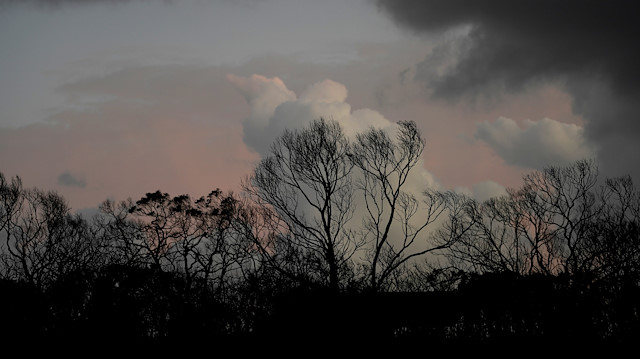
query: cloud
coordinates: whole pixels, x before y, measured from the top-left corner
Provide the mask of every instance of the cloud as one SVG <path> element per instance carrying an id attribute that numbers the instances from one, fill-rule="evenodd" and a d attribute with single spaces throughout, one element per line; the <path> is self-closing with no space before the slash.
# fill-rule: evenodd
<path id="1" fill-rule="evenodd" d="M 64 186 L 71 187 L 86 188 L 86 181 L 83 176 L 74 175 L 67 171 L 60 174 L 57 179 L 59 184 Z"/>
<path id="2" fill-rule="evenodd" d="M 251 109 L 251 114 L 243 121 L 244 137 L 246 144 L 254 149 L 263 156 L 269 153 L 271 144 L 286 129 L 300 128 L 321 117 L 334 120 L 340 123 L 348 136 L 365 130 L 372 126 L 379 128 L 394 128 L 395 124 L 383 117 L 379 112 L 369 109 L 359 109 L 352 112 L 351 106 L 346 101 L 348 91 L 343 84 L 327 79 L 314 83 L 306 88 L 299 97 L 285 86 L 282 80 L 276 77 L 270 78 L 255 74 L 249 77 L 242 77 L 231 75 L 226 76 L 245 97 Z"/>
<path id="3" fill-rule="evenodd" d="M 580 159 L 592 157 L 593 153 L 585 144 L 583 127 L 573 124 L 567 124 L 547 118 L 537 121 L 526 120 L 521 128 L 513 119 L 501 117 L 492 122 L 486 121 L 478 124 L 475 137 L 487 143 L 502 159 L 509 164 L 527 168 L 541 169 L 550 165 L 565 165 Z"/>
<path id="4" fill-rule="evenodd" d="M 485 201 L 491 198 L 502 196 L 507 194 L 505 187 L 502 185 L 493 181 L 484 181 L 472 185 L 471 187 L 459 187 L 455 189 L 456 192 L 465 194 L 481 202 Z"/>
<path id="5" fill-rule="evenodd" d="M 306 89 L 300 96 L 300 101 L 307 102 L 336 103 L 344 102 L 346 100 L 348 92 L 345 85 L 327 79 L 314 84 Z"/>
<path id="6" fill-rule="evenodd" d="M 386 130 L 393 136 L 397 125 L 378 112 L 367 108 L 359 109 L 352 111 L 351 107 L 346 101 L 348 91 L 343 84 L 327 79 L 314 83 L 306 88 L 299 97 L 289 90 L 278 77 L 270 78 L 259 75 L 244 77 L 229 75 L 228 80 L 233 83 L 245 97 L 251 108 L 251 114 L 243 121 L 244 137 L 247 145 L 253 148 L 263 157 L 267 156 L 270 152 L 270 146 L 285 129 L 291 129 L 302 128 L 314 120 L 321 118 L 331 119 L 340 123 L 346 135 L 354 138 L 357 133 L 361 133 L 372 127 Z M 423 167 L 423 161 L 419 162 L 408 181 L 407 190 L 419 193 L 426 188 L 439 186 L 432 174 Z"/>
<path id="7" fill-rule="evenodd" d="M 355 140 L 356 134 L 361 133 L 373 127 L 387 132 L 391 138 L 395 137 L 399 126 L 376 111 L 368 108 L 363 108 L 352 111 L 351 105 L 346 102 L 348 90 L 343 84 L 327 79 L 316 82 L 307 87 L 297 96 L 288 89 L 278 77 L 269 78 L 258 75 L 243 77 L 231 75 L 227 77 L 245 97 L 251 108 L 250 116 L 243 121 L 244 138 L 249 146 L 255 149 L 264 158 L 270 154 L 270 146 L 282 133 L 286 129 L 300 129 L 320 117 L 333 120 L 340 124 L 347 138 Z M 420 208 L 411 221 L 413 225 L 419 226 L 424 219 L 420 214 L 427 209 L 422 202 L 424 198 L 423 194 L 426 189 L 441 190 L 443 187 L 431 172 L 426 169 L 422 158 L 420 158 L 402 186 L 402 191 L 414 196 L 418 201 Z M 354 230 L 362 230 L 362 220 L 369 216 L 364 197 L 360 193 L 355 195 L 351 204 L 354 211 L 353 219 L 345 226 Z M 296 209 L 312 218 L 318 214 L 302 197 Z M 390 230 L 390 238 L 392 242 L 404 238 L 401 226 L 394 224 Z M 358 181 L 363 174 L 357 170 L 353 170 L 354 191 Z M 428 245 L 428 241 L 421 241 L 415 245 L 416 250 Z M 274 111 L 264 111 L 268 108 Z"/>
<path id="8" fill-rule="evenodd" d="M 451 36 L 431 52 L 416 68 L 416 79 L 423 82 L 434 97 L 455 100 L 465 98 L 490 97 L 506 92 L 522 91 L 532 86 L 551 82 L 562 84 L 574 99 L 574 112 L 585 118 L 585 137 L 599 148 L 598 157 L 609 172 L 617 174 L 626 170 L 640 176 L 640 167 L 628 163 L 640 163 L 640 145 L 636 140 L 640 134 L 640 127 L 637 123 L 637 115 L 640 110 L 640 44 L 637 40 L 640 24 L 636 19 L 637 5 L 634 1 L 618 0 L 611 1 L 551 0 L 529 1 L 491 0 L 469 2 L 461 0 L 429 0 L 418 2 L 406 0 L 377 0 L 378 7 L 399 25 L 418 33 L 441 33 L 458 29 L 457 36 Z M 604 126 L 608 131 L 600 131 Z"/>
<path id="9" fill-rule="evenodd" d="M 379 0 L 377 4 L 399 24 L 419 32 L 439 31 L 462 26 L 468 26 L 468 47 L 458 65 L 437 84 L 443 95 L 451 95 L 475 88 L 473 85 L 501 81 L 510 86 L 519 86 L 540 77 L 555 76 L 570 73 L 601 73 L 610 78 L 613 86 L 621 89 L 631 87 L 637 90 L 640 85 L 637 80 L 640 73 L 636 65 L 640 59 L 640 46 L 635 38 L 640 25 L 636 20 L 636 3 L 624 0 L 603 2 L 575 0 L 544 0 L 532 2 L 526 1 L 490 0 L 468 2 L 461 0 L 429 0 L 418 2 L 406 0 Z"/>
<path id="10" fill-rule="evenodd" d="M 484 201 L 499 196 L 506 195 L 506 190 L 504 186 L 495 182 L 491 181 L 483 181 L 472 186 L 472 193 L 473 197 L 480 201 Z"/>

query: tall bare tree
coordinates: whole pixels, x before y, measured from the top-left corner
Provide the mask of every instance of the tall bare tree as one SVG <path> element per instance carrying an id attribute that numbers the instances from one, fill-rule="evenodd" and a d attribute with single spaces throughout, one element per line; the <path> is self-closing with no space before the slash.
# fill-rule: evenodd
<path id="1" fill-rule="evenodd" d="M 365 132 L 358 134 L 350 158 L 362 174 L 357 182 L 359 188 L 362 192 L 365 210 L 363 218 L 363 235 L 368 245 L 369 278 L 370 288 L 376 292 L 399 267 L 413 258 L 447 247 L 451 242 L 447 241 L 436 244 L 428 242 L 424 229 L 437 220 L 446 209 L 449 195 L 445 192 L 425 191 L 422 202 L 413 194 L 405 190 L 410 174 L 420 165 L 425 143 L 415 122 L 398 122 L 396 138 L 392 138 L 385 130 L 372 128 Z"/>
<path id="2" fill-rule="evenodd" d="M 337 122 L 318 119 L 302 130 L 287 130 L 272 144 L 271 153 L 258 164 L 253 174 L 244 184 L 244 188 L 258 204 L 271 207 L 286 225 L 287 232 L 280 235 L 280 246 L 290 248 L 289 255 L 304 255 L 309 262 L 313 264 L 315 272 L 328 281 L 329 287 L 335 290 L 339 288 L 341 272 L 348 264 L 353 254 L 362 243 L 347 226 L 353 215 L 353 200 L 354 190 L 351 176 L 353 165 L 346 156 L 350 151 L 350 144 Z"/>

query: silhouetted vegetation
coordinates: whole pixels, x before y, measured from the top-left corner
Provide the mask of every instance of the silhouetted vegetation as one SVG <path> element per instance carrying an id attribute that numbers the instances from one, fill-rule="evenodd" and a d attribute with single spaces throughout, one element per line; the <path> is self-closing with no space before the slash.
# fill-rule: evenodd
<path id="1" fill-rule="evenodd" d="M 600 179 L 594 162 L 584 160 L 565 167 L 550 167 L 524 176 L 522 188 L 508 190 L 507 195 L 481 202 L 457 193 L 426 189 L 420 195 L 406 190 L 408 173 L 418 162 L 425 144 L 413 123 L 400 123 L 396 135 L 373 129 L 350 141 L 335 122 L 320 120 L 305 129 L 287 132 L 273 145 L 273 155 L 264 159 L 244 184 L 245 192 L 240 195 L 216 190 L 200 198 L 151 191 L 136 201 L 105 201 L 93 219 L 75 215 L 58 193 L 23 187 L 20 177 L 7 178 L 0 172 L 0 306 L 2 313 L 1 338 L 92 341 L 121 340 L 159 341 L 176 338 L 183 346 L 203 340 L 257 340 L 274 344 L 290 341 L 315 343 L 320 338 L 357 343 L 429 343 L 436 346 L 457 343 L 520 343 L 524 344 L 629 343 L 640 336 L 640 195 L 630 177 Z"/>

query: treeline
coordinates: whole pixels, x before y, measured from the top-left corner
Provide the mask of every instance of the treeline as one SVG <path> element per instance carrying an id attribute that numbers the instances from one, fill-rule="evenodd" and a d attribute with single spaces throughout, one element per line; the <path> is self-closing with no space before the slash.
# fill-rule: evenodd
<path id="1" fill-rule="evenodd" d="M 151 191 L 138 200 L 103 201 L 98 214 L 89 219 L 73 213 L 59 193 L 23 187 L 20 177 L 7 178 L 0 172 L 0 309 L 3 313 L 2 338 L 129 339 L 139 340 L 237 338 L 296 340 L 355 338 L 437 343 L 511 341 L 595 341 L 628 342 L 640 335 L 640 195 L 630 177 L 601 179 L 593 161 L 584 160 L 565 167 L 551 167 L 525 175 L 521 188 L 509 189 L 507 195 L 480 202 L 459 193 L 426 189 L 417 194 L 409 186 L 424 151 L 424 140 L 413 122 L 400 122 L 394 130 L 372 129 L 347 138 L 338 123 L 319 119 L 303 129 L 287 131 L 272 145 L 272 151 L 244 181 L 241 195 L 216 190 L 200 198 Z"/>

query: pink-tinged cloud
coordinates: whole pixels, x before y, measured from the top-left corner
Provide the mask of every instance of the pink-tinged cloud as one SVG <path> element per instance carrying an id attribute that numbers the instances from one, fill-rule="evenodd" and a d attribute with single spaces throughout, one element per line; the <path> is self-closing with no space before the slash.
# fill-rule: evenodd
<path id="1" fill-rule="evenodd" d="M 484 191 L 478 187 L 480 184 L 492 182 L 505 187 L 519 187 L 522 182 L 522 176 L 534 169 L 508 163 L 485 141 L 477 140 L 476 135 L 478 125 L 502 117 L 511 118 L 518 122 L 528 118 L 555 118 L 566 124 L 574 124 L 580 127 L 583 123 L 583 119 L 572 112 L 572 97 L 558 85 L 548 85 L 530 88 L 524 92 L 468 101 L 459 101 L 455 102 L 425 98 L 421 86 L 405 79 L 391 80 L 379 93 L 385 105 L 381 111 L 387 118 L 417 121 L 427 141 L 424 157 L 425 165 L 446 188 L 461 190 L 466 193 L 486 197 L 482 192 L 490 192 L 501 193 L 498 186 L 494 192 L 487 186 Z"/>

